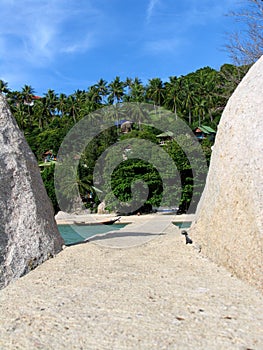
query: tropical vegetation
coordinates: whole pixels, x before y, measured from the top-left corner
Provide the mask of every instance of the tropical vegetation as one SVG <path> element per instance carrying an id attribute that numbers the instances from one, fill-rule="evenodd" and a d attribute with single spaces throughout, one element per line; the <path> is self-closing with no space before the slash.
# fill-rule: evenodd
<path id="1" fill-rule="evenodd" d="M 202 124 L 210 126 L 216 130 L 223 110 L 229 98 L 239 82 L 248 70 L 249 66 L 237 66 L 225 64 L 218 71 L 209 67 L 205 67 L 184 76 L 171 76 L 166 82 L 157 77 L 150 79 L 145 83 L 137 77 L 123 80 L 118 76 L 109 83 L 102 79 L 85 90 L 78 90 L 69 95 L 63 93 L 59 94 L 50 89 L 40 97 L 35 95 L 34 87 L 26 85 L 19 91 L 12 91 L 6 82 L 0 80 L 0 92 L 5 95 L 12 111 L 31 148 L 39 162 L 43 162 L 43 154 L 49 149 L 56 155 L 64 138 L 72 127 L 86 116 L 107 106 L 116 106 L 123 102 L 130 102 L 151 104 L 156 108 L 162 107 L 171 112 L 174 119 L 181 118 L 193 130 Z M 136 137 L 149 140 L 156 144 L 160 143 L 157 136 L 162 130 L 134 123 L 131 133 L 122 134 L 118 126 L 95 137 L 80 157 L 78 169 L 75 179 L 70 186 L 77 186 L 86 207 L 95 210 L 100 200 L 94 190 L 97 186 L 93 181 L 93 172 L 96 161 L 108 147 L 121 139 L 125 140 Z M 139 159 L 127 159 L 123 160 L 112 175 L 112 182 L 113 194 L 109 193 L 105 199 L 110 210 L 116 209 L 116 198 L 122 202 L 132 200 L 131 182 L 141 180 L 147 184 L 149 193 L 145 204 L 147 208 L 160 205 L 163 194 L 163 183 L 157 170 L 151 164 Z M 182 186 L 182 193 L 170 193 L 165 204 L 169 207 L 173 202 L 173 197 L 179 196 L 180 208 L 185 212 L 193 199 L 197 204 L 199 197 L 193 198 L 193 179 L 192 170 L 188 160 L 178 142 L 174 140 L 163 147 L 174 161 L 180 174 Z M 45 167 L 41 173 L 49 196 L 57 212 L 59 208 L 54 190 L 54 164 L 49 167 Z M 212 143 L 208 140 L 204 140 L 201 145 L 206 156 L 207 163 L 209 164 Z M 203 183 L 197 184 L 197 194 L 201 194 L 205 179 L 204 175 Z M 67 190 L 64 188 L 64 195 L 67 196 Z"/>

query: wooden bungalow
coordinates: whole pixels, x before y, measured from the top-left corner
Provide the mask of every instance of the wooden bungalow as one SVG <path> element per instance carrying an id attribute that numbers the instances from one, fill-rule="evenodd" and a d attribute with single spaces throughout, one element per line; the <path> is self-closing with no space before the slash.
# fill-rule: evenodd
<path id="1" fill-rule="evenodd" d="M 162 146 L 166 144 L 168 142 L 173 140 L 174 139 L 174 135 L 173 132 L 169 131 L 165 131 L 167 132 L 164 132 L 156 136 L 156 137 L 160 139 L 159 145 L 160 144 Z"/>
<path id="2" fill-rule="evenodd" d="M 201 141 L 206 138 L 207 138 L 211 141 L 214 141 L 216 133 L 216 131 L 210 127 L 202 125 L 194 129 L 194 133 L 198 140 Z"/>

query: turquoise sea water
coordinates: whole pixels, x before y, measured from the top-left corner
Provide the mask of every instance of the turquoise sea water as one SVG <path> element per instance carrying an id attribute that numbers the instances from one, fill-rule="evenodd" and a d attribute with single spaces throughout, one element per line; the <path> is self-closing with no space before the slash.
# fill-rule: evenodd
<path id="1" fill-rule="evenodd" d="M 184 228 L 189 228 L 191 226 L 192 222 L 190 221 L 182 221 L 178 222 L 174 222 L 172 223 L 181 229 Z"/>
<path id="2" fill-rule="evenodd" d="M 93 236 L 97 234 L 102 234 L 106 233 L 110 231 L 115 231 L 127 225 L 127 224 L 99 225 L 86 225 L 80 226 L 71 224 L 73 225 L 66 224 L 68 225 L 58 225 L 58 228 L 61 235 L 64 240 L 65 244 L 65 245 L 69 245 L 83 242 L 86 239 Z"/>

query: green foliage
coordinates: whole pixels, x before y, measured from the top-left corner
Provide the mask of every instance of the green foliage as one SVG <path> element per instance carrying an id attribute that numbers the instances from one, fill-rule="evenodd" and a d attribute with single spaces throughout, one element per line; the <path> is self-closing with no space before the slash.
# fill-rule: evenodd
<path id="1" fill-rule="evenodd" d="M 60 128 L 56 127 L 52 129 L 46 129 L 40 132 L 36 130 L 29 134 L 25 135 L 28 143 L 39 161 L 41 161 L 44 153 L 48 150 L 52 149 L 54 154 L 58 154 L 57 153 L 61 144 L 69 129 L 68 127 L 64 127 Z"/>
<path id="2" fill-rule="evenodd" d="M 110 210 L 114 210 L 118 207 L 117 200 L 124 203 L 131 202 L 132 199 L 134 207 L 137 208 L 141 198 L 144 197 L 143 192 L 147 193 L 147 187 L 149 192 L 145 203 L 154 206 L 159 206 L 162 198 L 162 180 L 157 170 L 150 164 L 140 159 L 128 159 L 119 164 L 112 174 L 111 179 L 111 183 L 112 193 L 108 192 L 106 199 L 107 206 Z M 139 187 L 140 190 L 136 190 L 132 192 L 132 184 L 137 183 L 141 182 L 144 185 Z"/>
<path id="3" fill-rule="evenodd" d="M 54 178 L 55 164 L 51 164 L 50 166 L 44 168 L 44 169 L 41 173 L 42 179 L 48 195 L 53 205 L 53 207 L 56 214 L 59 210 L 59 208 L 55 192 L 54 185 Z"/>
<path id="4" fill-rule="evenodd" d="M 68 96 L 64 94 L 57 95 L 54 90 L 49 90 L 40 98 L 34 96 L 34 89 L 26 84 L 21 91 L 11 91 L 6 83 L 0 80 L 0 92 L 6 95 L 13 114 L 38 160 L 42 161 L 43 153 L 51 149 L 56 155 L 63 140 L 74 124 L 86 116 L 90 116 L 89 123 L 96 123 L 96 111 L 99 111 L 98 120 L 103 112 L 102 107 L 112 105 L 111 115 L 112 121 L 116 121 L 116 113 L 122 113 L 124 120 L 127 114 L 124 107 L 120 110 L 117 102 L 125 101 L 134 103 L 133 114 L 128 116 L 134 123 L 131 132 L 123 135 L 117 127 L 112 127 L 95 136 L 80 156 L 78 172 L 73 174 L 73 183 L 65 184 L 63 191 L 65 198 L 71 193 L 70 188 L 75 187 L 84 199 L 88 191 L 93 192 L 95 197 L 92 206 L 97 205 L 100 201 L 95 195 L 93 187 L 105 188 L 105 199 L 110 209 L 116 208 L 117 202 L 135 201 L 141 196 L 133 184 L 142 181 L 141 191 L 149 192 L 145 203 L 154 206 L 159 204 L 166 205 L 173 205 L 178 202 L 185 211 L 189 206 L 190 202 L 196 205 L 200 197 L 205 182 L 206 172 L 206 167 L 210 160 L 212 143 L 207 139 L 203 140 L 201 145 L 203 150 L 205 164 L 198 163 L 197 144 L 189 144 L 189 140 L 182 138 L 167 144 L 163 149 L 175 163 L 168 166 L 165 162 L 157 168 L 155 164 L 161 164 L 160 157 L 156 151 L 148 152 L 146 160 L 139 157 L 133 157 L 125 151 L 114 146 L 114 151 L 105 156 L 105 164 L 109 162 L 109 168 L 105 170 L 103 161 L 101 161 L 95 178 L 93 174 L 95 164 L 105 151 L 119 141 L 126 142 L 127 146 L 135 139 L 142 139 L 152 143 L 153 147 L 158 144 L 157 136 L 161 131 L 149 125 L 142 124 L 140 120 L 145 120 L 145 111 L 142 103 L 153 103 L 154 107 L 160 106 L 173 113 L 158 110 L 166 124 L 180 117 L 193 129 L 201 124 L 207 125 L 216 129 L 223 110 L 231 94 L 247 71 L 249 66 L 238 67 L 231 65 L 223 65 L 219 72 L 207 66 L 181 77 L 171 76 L 167 82 L 163 82 L 160 78 L 149 79 L 148 84 L 143 85 L 139 78 L 127 78 L 125 82 L 118 77 L 108 84 L 103 78 L 86 90 L 78 90 Z M 41 174 L 55 210 L 59 210 L 55 196 L 53 175 L 55 166 L 49 166 Z M 133 143 L 132 150 L 138 155 L 146 153 L 145 147 L 138 142 L 136 147 Z M 178 169 L 180 180 L 180 186 L 172 182 L 173 167 Z M 72 139 L 77 141 L 70 146 L 78 150 L 78 138 L 82 136 L 73 134 Z M 154 120 L 157 110 L 153 108 L 150 117 Z M 119 164 L 115 170 L 110 168 L 115 164 Z M 106 180 L 111 173 L 111 183 Z M 165 184 L 172 183 L 172 190 Z M 92 205 L 89 201 L 86 206 Z M 187 154 L 183 152 L 187 148 Z M 83 138 L 85 133 L 83 129 Z"/>
<path id="5" fill-rule="evenodd" d="M 204 187 L 207 173 L 207 165 L 205 155 L 205 153 L 200 153 L 200 147 L 198 143 L 188 138 L 184 135 L 181 135 L 175 140 L 169 143 L 165 147 L 165 149 L 173 160 L 180 174 L 181 182 L 181 187 L 182 191 L 179 206 L 183 211 L 187 211 L 191 202 L 191 207 L 192 211 L 194 211 L 198 203 Z M 183 150 L 187 150 L 187 154 L 183 151 Z"/>
<path id="6" fill-rule="evenodd" d="M 210 140 L 208 139 L 210 138 L 204 138 L 206 139 L 202 140 L 201 146 L 206 159 L 207 165 L 208 167 L 210 164 L 210 158 L 211 158 L 213 142 Z"/>
<path id="7" fill-rule="evenodd" d="M 48 90 L 41 99 L 34 100 L 34 88 L 25 85 L 21 92 L 8 90 L 7 83 L 1 81 L 0 88 L 7 95 L 9 103 L 20 127 L 27 135 L 36 130 L 40 132 L 46 129 L 60 128 L 66 126 L 71 126 L 86 115 L 99 109 L 104 106 L 123 101 L 138 103 L 153 103 L 158 106 L 162 106 L 174 113 L 176 119 L 177 115 L 186 120 L 190 127 L 194 128 L 200 123 L 216 127 L 228 99 L 250 66 L 237 66 L 224 64 L 218 72 L 210 67 L 205 67 L 181 77 L 171 76 L 167 82 L 163 82 L 160 78 L 149 79 L 148 83 L 144 86 L 139 78 L 128 79 L 124 82 L 118 76 L 109 84 L 101 78 L 97 84 L 91 86 L 86 90 L 78 90 L 68 96 L 62 93 L 58 96 L 54 90 Z M 138 110 L 138 114 L 144 112 Z"/>

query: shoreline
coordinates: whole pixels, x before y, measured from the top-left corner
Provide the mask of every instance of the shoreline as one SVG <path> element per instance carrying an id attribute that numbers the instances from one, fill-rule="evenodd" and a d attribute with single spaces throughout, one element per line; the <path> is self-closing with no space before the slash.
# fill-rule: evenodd
<path id="1" fill-rule="evenodd" d="M 118 223 L 138 223 L 145 222 L 154 218 L 159 217 L 169 217 L 172 221 L 176 222 L 187 221 L 193 221 L 195 217 L 195 214 L 181 214 L 181 215 L 162 213 L 155 213 L 136 215 L 130 215 L 122 216 L 114 214 L 71 214 L 59 212 L 55 217 L 55 220 L 58 225 L 74 224 L 74 222 L 84 222 L 88 224 L 92 224 L 97 222 L 99 224 L 104 220 L 112 219 L 112 218 L 120 216 Z"/>

